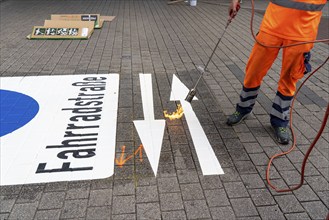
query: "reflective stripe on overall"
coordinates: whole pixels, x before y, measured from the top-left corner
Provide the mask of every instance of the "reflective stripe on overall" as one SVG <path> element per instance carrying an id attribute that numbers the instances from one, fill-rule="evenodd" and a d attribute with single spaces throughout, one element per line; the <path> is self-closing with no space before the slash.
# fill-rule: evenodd
<path id="1" fill-rule="evenodd" d="M 309 52 L 312 48 L 314 44 L 305 44 L 297 46 L 284 48 L 283 47 L 281 72 L 276 95 L 272 107 L 271 114 L 271 125 L 279 127 L 287 127 L 289 120 L 289 110 L 291 101 L 295 93 L 297 81 L 303 77 L 306 72 L 310 71 L 310 67 L 308 62 L 310 56 Z M 271 67 L 279 52 L 280 48 L 272 48 L 264 47 L 256 43 L 253 48 L 246 67 L 246 72 L 243 89 L 240 95 L 240 101 L 237 105 L 237 109 L 239 112 L 246 113 L 251 112 L 256 100 L 260 86 L 262 82 L 263 78 Z M 314 4 L 310 3 L 285 0 L 271 0 L 268 10 L 272 11 L 271 7 L 285 7 L 284 10 L 290 9 L 294 11 L 299 10 L 308 10 L 317 11 L 323 8 L 324 4 Z M 293 44 L 301 41 L 288 39 L 275 35 L 267 33 L 266 28 L 261 29 L 256 38 L 260 42 L 266 45 L 279 46 Z M 312 31 L 316 33 L 317 29 Z"/>

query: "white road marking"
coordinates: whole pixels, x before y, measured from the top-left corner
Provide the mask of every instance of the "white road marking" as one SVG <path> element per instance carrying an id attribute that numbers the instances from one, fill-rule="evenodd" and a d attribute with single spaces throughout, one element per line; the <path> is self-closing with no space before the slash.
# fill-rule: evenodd
<path id="1" fill-rule="evenodd" d="M 199 161 L 203 174 L 204 175 L 212 175 L 225 174 L 214 152 L 204 131 L 195 113 L 192 108 L 191 104 L 185 100 L 186 97 L 189 91 L 187 87 L 178 79 L 176 75 L 173 75 L 171 95 L 170 96 L 170 101 L 180 101 L 183 109 L 184 113 L 194 145 Z"/>
<path id="2" fill-rule="evenodd" d="M 134 124 L 138 133 L 146 153 L 155 176 L 156 176 L 159 162 L 164 132 L 165 124 L 165 120 L 155 120 L 154 115 L 153 95 L 152 82 L 152 78 L 151 74 L 139 74 L 142 99 L 143 106 L 144 120 L 135 120 Z"/>

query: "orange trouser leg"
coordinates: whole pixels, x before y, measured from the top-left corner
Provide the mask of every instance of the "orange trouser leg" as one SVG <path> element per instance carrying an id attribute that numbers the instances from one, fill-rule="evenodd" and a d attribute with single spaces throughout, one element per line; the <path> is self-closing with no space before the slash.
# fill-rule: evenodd
<path id="1" fill-rule="evenodd" d="M 263 78 L 272 65 L 277 56 L 279 52 L 279 48 L 270 48 L 264 47 L 257 43 L 255 43 L 248 61 L 246 68 L 246 74 L 244 80 L 244 85 L 242 90 L 240 94 L 240 102 L 237 104 L 236 109 L 238 111 L 245 114 L 251 112 L 256 100 L 260 86 L 262 82 Z M 282 39 L 269 35 L 261 31 L 257 36 L 258 41 L 267 45 L 278 46 L 282 45 Z"/>
<path id="2" fill-rule="evenodd" d="M 270 48 L 264 47 L 256 43 L 255 43 L 248 61 L 246 68 L 246 73 L 244 81 L 244 87 L 249 88 L 255 88 L 260 86 L 262 82 L 263 78 L 271 67 L 279 52 L 279 48 Z M 282 39 L 265 33 L 260 31 L 257 36 L 257 40 L 262 43 L 273 46 L 279 46 L 283 43 Z"/>
<path id="3" fill-rule="evenodd" d="M 285 48 L 283 50 L 282 65 L 280 77 L 278 84 L 278 90 L 282 95 L 287 96 L 294 96 L 296 89 L 296 84 L 299 79 L 303 78 L 305 70 L 304 59 L 304 53 L 309 52 L 312 48 L 314 44 L 306 44 L 297 46 Z M 298 42 L 290 40 L 284 40 L 285 45 L 293 44 Z"/>
<path id="4" fill-rule="evenodd" d="M 289 122 L 289 116 L 291 101 L 295 94 L 297 81 L 304 76 L 305 68 L 304 60 L 305 60 L 304 54 L 310 51 L 314 44 L 305 44 L 300 46 L 288 47 L 283 49 L 282 60 L 282 64 L 279 82 L 278 83 L 278 90 L 273 102 L 272 108 L 270 113 L 272 126 L 279 127 L 287 127 Z M 298 42 L 284 39 L 284 45 L 294 44 Z"/>

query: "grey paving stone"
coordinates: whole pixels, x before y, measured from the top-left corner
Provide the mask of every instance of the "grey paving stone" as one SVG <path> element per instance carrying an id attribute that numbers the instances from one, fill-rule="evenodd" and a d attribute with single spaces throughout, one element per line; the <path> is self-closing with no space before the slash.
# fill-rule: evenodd
<path id="1" fill-rule="evenodd" d="M 285 218 L 283 214 L 280 210 L 280 208 L 276 205 L 274 206 L 265 206 L 257 207 L 257 209 L 259 213 L 261 218 L 265 220 L 284 220 Z"/>
<path id="2" fill-rule="evenodd" d="M 329 208 L 329 191 L 324 191 L 322 192 L 318 192 L 317 195 L 321 198 L 322 202 L 326 205 L 327 208 Z"/>
<path id="3" fill-rule="evenodd" d="M 171 142 L 173 145 L 178 144 L 188 144 L 188 139 L 187 141 L 186 135 L 172 135 L 171 138 Z"/>
<path id="4" fill-rule="evenodd" d="M 276 180 L 282 178 L 276 168 L 272 165 L 270 169 L 269 175 L 271 179 Z M 262 179 L 266 180 L 266 174 L 267 166 L 256 166 L 257 169 L 259 174 L 261 175 Z"/>
<path id="5" fill-rule="evenodd" d="M 118 111 L 118 117 L 117 119 L 119 123 L 121 122 L 125 122 L 127 123 L 133 121 L 133 117 L 131 116 L 133 116 L 132 112 L 133 114 L 133 109 L 131 108 L 119 108 Z"/>
<path id="6" fill-rule="evenodd" d="M 161 178 L 168 177 L 176 177 L 177 175 L 176 171 L 175 164 L 171 163 L 164 163 L 162 162 L 161 166 L 158 167 L 157 177 Z"/>
<path id="7" fill-rule="evenodd" d="M 175 145 L 173 143 L 172 147 L 173 153 L 175 157 L 182 157 L 186 155 L 191 155 L 191 151 L 189 147 L 190 146 L 186 144 L 186 145 L 181 144 Z"/>
<path id="8" fill-rule="evenodd" d="M 245 120 L 245 122 L 249 129 L 250 128 L 251 128 L 250 130 L 254 129 L 252 128 L 257 128 L 262 127 L 262 125 L 259 120 L 260 117 L 258 114 L 257 118 L 258 120 L 256 120 L 253 118 Z M 267 122 L 268 120 L 268 115 L 265 115 L 266 119 Z M 254 117 L 254 115 L 251 115 L 251 117 Z"/>
<path id="9" fill-rule="evenodd" d="M 14 219 L 12 220 L 21 219 L 33 219 L 34 216 L 37 210 L 38 202 L 33 202 L 35 203 L 16 204 L 14 206 L 9 216 L 9 219 Z"/>
<path id="10" fill-rule="evenodd" d="M 68 183 L 66 182 L 55 182 L 51 183 L 47 183 L 45 186 L 44 191 L 46 192 L 61 191 L 65 191 L 67 189 Z"/>
<path id="11" fill-rule="evenodd" d="M 243 144 L 241 143 L 239 139 L 235 138 L 232 138 L 228 139 L 223 139 L 224 142 L 227 149 L 233 150 L 235 149 L 239 149 L 243 148 Z"/>
<path id="12" fill-rule="evenodd" d="M 171 177 L 169 178 L 159 178 L 158 181 L 158 185 L 159 191 L 160 193 L 173 192 L 179 192 L 180 190 L 178 182 L 177 177 Z"/>
<path id="13" fill-rule="evenodd" d="M 6 196 L 0 196 L 0 213 L 10 212 L 12 209 L 12 208 L 14 205 L 17 198 L 17 195 L 8 195 Z"/>
<path id="14" fill-rule="evenodd" d="M 297 213 L 285 214 L 286 219 L 289 220 L 309 220 L 311 219 L 306 212 L 302 212 L 304 213 Z"/>
<path id="15" fill-rule="evenodd" d="M 175 164 L 176 169 L 179 170 L 191 169 L 195 169 L 195 165 L 193 160 L 191 156 L 184 156 L 182 157 L 176 157 L 174 158 Z"/>
<path id="16" fill-rule="evenodd" d="M 4 196 L 7 195 L 12 195 L 19 194 L 22 188 L 22 185 L 12 185 L 8 186 L 1 186 L 0 189 L 0 195 Z"/>
<path id="17" fill-rule="evenodd" d="M 250 198 L 239 198 L 235 199 L 230 199 L 234 212 L 237 217 L 241 217 L 256 216 L 258 215 L 258 213 L 255 206 Z"/>
<path id="18" fill-rule="evenodd" d="M 115 220 L 133 220 L 137 219 L 136 214 L 122 214 L 120 215 L 112 215 L 112 219 Z"/>
<path id="19" fill-rule="evenodd" d="M 321 174 L 318 169 L 317 169 L 310 163 L 308 163 L 305 168 L 304 172 L 304 176 L 306 177 L 311 176 L 321 176 L 322 178 Z M 301 172 L 302 164 L 303 163 L 296 163 L 294 164 L 298 171 Z"/>
<path id="20" fill-rule="evenodd" d="M 296 170 L 291 170 L 287 171 L 281 171 L 280 173 L 284 181 L 290 186 L 298 185 L 300 182 L 301 177 L 300 173 Z"/>
<path id="21" fill-rule="evenodd" d="M 210 213 L 205 200 L 193 200 L 189 201 L 184 201 L 184 204 L 188 220 L 189 219 L 197 219 L 206 218 L 210 218 Z"/>
<path id="22" fill-rule="evenodd" d="M 162 217 L 163 220 L 171 220 L 180 219 L 182 220 L 187 219 L 185 212 L 186 211 L 180 210 L 176 211 L 168 211 L 170 212 L 161 211 Z"/>
<path id="23" fill-rule="evenodd" d="M 211 190 L 206 190 L 204 191 L 208 205 L 209 207 L 222 206 L 229 206 L 230 204 L 226 193 L 224 189 L 215 189 Z"/>
<path id="24" fill-rule="evenodd" d="M 143 177 L 138 177 L 137 181 L 138 186 L 148 186 L 157 185 L 156 177 L 154 176 L 147 176 Z"/>
<path id="25" fill-rule="evenodd" d="M 277 146 L 276 142 L 270 137 L 256 137 L 257 140 L 259 144 L 263 147 L 270 147 Z"/>
<path id="26" fill-rule="evenodd" d="M 256 142 L 256 140 L 252 133 L 250 132 L 244 132 L 242 133 L 237 133 L 238 137 L 242 143 L 251 143 Z"/>
<path id="27" fill-rule="evenodd" d="M 39 220 L 55 220 L 60 219 L 61 210 L 59 209 L 54 209 L 52 210 L 38 210 L 35 215 L 34 219 Z"/>
<path id="28" fill-rule="evenodd" d="M 136 204 L 135 200 L 135 196 L 113 196 L 112 213 L 114 215 L 122 214 L 135 213 L 135 204 Z"/>
<path id="29" fill-rule="evenodd" d="M 236 134 L 232 128 L 224 128 L 226 129 L 220 128 L 219 130 L 219 134 L 220 133 L 222 138 L 225 139 L 237 138 L 237 135 Z"/>
<path id="30" fill-rule="evenodd" d="M 139 203 L 141 204 L 137 204 L 137 219 L 161 219 L 161 216 L 160 207 L 159 203 Z"/>
<path id="31" fill-rule="evenodd" d="M 123 179 L 132 179 L 134 176 L 135 168 L 133 164 L 132 163 L 130 164 L 126 164 L 122 166 L 115 166 L 115 167 L 114 171 L 116 175 L 115 176 L 116 180 Z M 143 165 L 145 166 L 149 166 L 149 162 L 144 159 L 143 161 Z"/>
<path id="32" fill-rule="evenodd" d="M 303 155 L 301 151 L 297 150 L 295 150 L 293 151 L 288 154 L 287 155 L 287 156 L 292 163 L 299 163 L 303 162 L 304 155 Z"/>
<path id="33" fill-rule="evenodd" d="M 320 168 L 319 171 L 328 182 L 329 180 L 329 168 Z"/>
<path id="34" fill-rule="evenodd" d="M 110 189 L 99 189 L 97 190 L 91 190 L 90 193 L 89 197 L 88 206 L 110 206 L 112 202 L 112 190 Z"/>
<path id="35" fill-rule="evenodd" d="M 312 189 L 316 192 L 321 191 L 325 191 L 329 189 L 329 185 L 328 181 L 326 181 L 324 177 L 320 176 L 308 176 L 310 177 L 305 177 L 305 179 Z"/>
<path id="36" fill-rule="evenodd" d="M 252 134 L 256 137 L 269 137 L 269 134 L 263 126 L 259 126 L 261 127 L 253 127 L 251 130 Z"/>
<path id="37" fill-rule="evenodd" d="M 257 173 L 257 171 L 254 165 L 251 161 L 237 161 L 236 160 L 235 165 L 237 169 L 240 174 L 250 174 Z"/>
<path id="38" fill-rule="evenodd" d="M 255 205 L 258 206 L 275 205 L 276 203 L 274 199 L 270 193 L 267 189 L 251 189 L 249 190 L 248 190 Z"/>
<path id="39" fill-rule="evenodd" d="M 183 200 L 194 200 L 203 199 L 205 198 L 203 192 L 203 191 L 200 184 L 198 183 L 193 183 L 189 184 L 181 184 L 180 186 L 182 194 Z"/>
<path id="40" fill-rule="evenodd" d="M 269 158 L 267 156 L 265 153 L 258 153 L 256 154 L 249 154 L 250 157 L 252 161 L 255 165 L 259 165 L 259 166 L 263 165 L 267 165 L 268 163 Z"/>
<path id="41" fill-rule="evenodd" d="M 225 175 L 221 175 L 220 178 L 222 182 L 228 182 L 237 181 L 241 181 L 240 176 L 238 172 L 235 168 L 223 168 Z"/>
<path id="42" fill-rule="evenodd" d="M 177 174 L 178 180 L 180 184 L 189 183 L 194 183 L 199 182 L 198 173 L 196 171 L 192 170 L 177 170 Z"/>
<path id="43" fill-rule="evenodd" d="M 284 195 L 282 196 L 275 196 L 275 199 L 283 212 L 284 213 L 301 212 L 305 211 L 298 201 L 294 195 Z"/>
<path id="44" fill-rule="evenodd" d="M 322 168 L 328 168 L 328 162 L 329 162 L 327 158 L 324 157 L 326 156 L 320 155 L 313 155 L 308 157 L 309 160 L 315 167 L 319 169 Z"/>
<path id="45" fill-rule="evenodd" d="M 319 198 L 310 187 L 311 186 L 305 185 L 302 186 L 302 187 L 297 190 L 293 191 L 293 193 L 299 201 L 310 201 L 319 200 Z"/>
<path id="46" fill-rule="evenodd" d="M 292 163 L 286 158 L 277 158 L 277 159 L 273 161 L 273 165 L 280 171 L 291 170 L 295 170 L 295 169 Z"/>
<path id="47" fill-rule="evenodd" d="M 25 203 L 30 202 L 32 203 L 37 201 L 41 198 L 42 192 L 44 188 L 44 185 L 24 185 L 22 188 L 22 189 L 16 202 L 19 203 Z"/>
<path id="48" fill-rule="evenodd" d="M 223 188 L 223 185 L 221 181 L 220 176 L 216 176 L 214 175 L 210 176 L 206 176 L 200 175 L 199 177 L 202 187 L 204 190 L 209 189 L 214 189 Z M 226 171 L 225 174 L 226 176 Z"/>
<path id="49" fill-rule="evenodd" d="M 230 206 L 226 206 L 222 207 L 214 207 L 210 208 L 210 212 L 211 212 L 212 219 L 216 219 L 221 220 L 223 219 L 228 220 L 235 220 L 236 218 L 232 209 Z"/>
<path id="50" fill-rule="evenodd" d="M 125 180 L 119 179 L 114 181 L 113 191 L 113 195 L 134 195 L 135 193 L 135 185 L 133 180 Z"/>
<path id="51" fill-rule="evenodd" d="M 310 202 L 305 202 L 301 203 L 302 205 L 308 213 L 312 219 L 324 219 L 327 217 L 328 213 L 328 208 L 320 201 L 312 201 Z"/>
<path id="52" fill-rule="evenodd" d="M 66 192 L 66 199 L 86 199 L 89 197 L 90 187 L 90 183 L 88 182 L 69 182 L 68 186 L 68 190 Z"/>
<path id="53" fill-rule="evenodd" d="M 9 217 L 9 213 L 0 213 L 0 220 L 7 220 Z"/>
<path id="54" fill-rule="evenodd" d="M 182 197 L 183 196 L 179 193 L 166 193 L 164 194 L 160 194 L 160 199 L 161 211 L 167 211 L 184 209 Z"/>
<path id="55" fill-rule="evenodd" d="M 233 161 L 246 161 L 250 160 L 250 159 L 247 153 L 244 149 L 245 148 L 242 148 L 238 149 L 228 149 L 230 155 Z"/>
<path id="56" fill-rule="evenodd" d="M 86 219 L 92 220 L 101 219 L 108 220 L 106 219 L 111 219 L 111 211 L 110 207 L 104 206 L 100 206 L 102 207 L 88 207 L 87 210 L 87 214 Z"/>
<path id="57" fill-rule="evenodd" d="M 241 182 L 227 182 L 229 183 L 224 183 L 224 187 L 226 191 L 229 198 L 234 198 L 249 197 L 249 195 L 244 184 Z"/>
<path id="58" fill-rule="evenodd" d="M 254 216 L 252 217 L 247 217 L 237 218 L 237 220 L 261 220 L 261 218 L 259 217 Z"/>
<path id="59" fill-rule="evenodd" d="M 237 124 L 239 125 L 235 125 L 233 128 L 235 132 L 240 133 L 250 132 L 250 129 L 244 124 Z"/>
<path id="60" fill-rule="evenodd" d="M 65 192 L 49 192 L 43 194 L 41 199 L 39 203 L 38 209 L 42 210 L 43 209 L 58 209 L 62 208 L 64 203 L 65 197 Z"/>
<path id="61" fill-rule="evenodd" d="M 87 208 L 88 200 L 86 199 L 78 199 L 76 200 L 66 200 L 63 207 L 60 218 L 63 219 L 70 218 L 74 218 L 85 217 Z"/>
<path id="62" fill-rule="evenodd" d="M 136 190 L 136 201 L 137 203 L 146 202 L 154 202 L 159 201 L 158 191 L 157 190 L 157 186 L 143 186 L 141 187 L 137 187 Z"/>
<path id="63" fill-rule="evenodd" d="M 230 155 L 226 153 L 225 154 L 221 154 L 220 157 L 220 164 L 222 168 L 233 167 L 234 165 L 233 161 Z"/>
<path id="64" fill-rule="evenodd" d="M 113 179 L 111 176 L 110 178 L 100 179 L 93 180 L 91 181 L 91 185 L 90 189 L 92 190 L 99 189 L 112 189 L 113 187 Z"/>
<path id="65" fill-rule="evenodd" d="M 246 189 L 263 188 L 265 187 L 265 185 L 261 177 L 257 174 L 247 174 L 245 175 L 241 175 L 242 180 L 246 188 Z"/>

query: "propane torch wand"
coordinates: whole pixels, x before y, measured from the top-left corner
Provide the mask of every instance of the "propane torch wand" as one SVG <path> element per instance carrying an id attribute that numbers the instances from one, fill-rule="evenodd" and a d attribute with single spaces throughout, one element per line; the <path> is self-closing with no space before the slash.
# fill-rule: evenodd
<path id="1" fill-rule="evenodd" d="M 208 61 L 207 62 L 204 68 L 200 66 L 197 66 L 197 69 L 200 73 L 200 75 L 197 81 L 192 89 L 190 90 L 185 99 L 186 101 L 191 103 L 193 99 L 196 94 L 196 88 L 199 82 L 203 76 L 206 71 L 209 64 L 212 58 L 215 53 L 216 50 L 224 35 L 225 34 L 228 27 L 231 22 L 231 20 L 230 18 L 227 22 L 224 30 L 211 54 Z"/>

